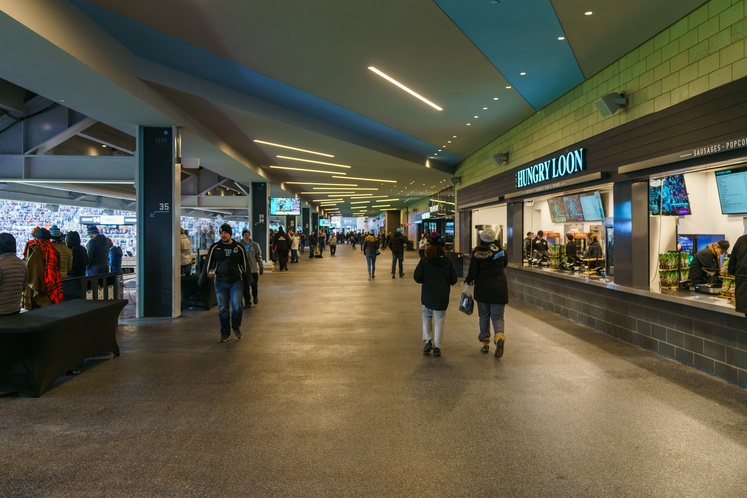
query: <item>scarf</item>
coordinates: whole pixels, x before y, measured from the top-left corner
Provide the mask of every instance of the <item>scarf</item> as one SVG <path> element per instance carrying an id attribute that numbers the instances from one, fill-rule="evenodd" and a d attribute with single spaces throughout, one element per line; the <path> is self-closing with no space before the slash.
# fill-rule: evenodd
<path id="1" fill-rule="evenodd" d="M 35 247 L 41 252 L 44 263 L 44 274 L 43 279 L 47 291 L 46 294 L 53 304 L 58 304 L 62 302 L 63 296 L 61 279 L 59 255 L 49 240 L 35 239 L 31 239 L 26 245 L 24 249 L 24 259 L 27 259 L 30 248 Z"/>

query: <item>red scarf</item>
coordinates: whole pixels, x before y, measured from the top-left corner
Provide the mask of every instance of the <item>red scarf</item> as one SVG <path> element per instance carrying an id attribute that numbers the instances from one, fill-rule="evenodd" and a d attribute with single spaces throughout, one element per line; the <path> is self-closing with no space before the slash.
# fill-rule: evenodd
<path id="1" fill-rule="evenodd" d="M 53 304 L 59 304 L 63 299 L 63 295 L 59 262 L 59 255 L 49 240 L 31 239 L 26 245 L 24 249 L 24 258 L 26 258 L 30 247 L 35 246 L 41 251 L 43 258 L 45 270 L 44 277 L 44 282 L 47 289 L 47 295 Z"/>

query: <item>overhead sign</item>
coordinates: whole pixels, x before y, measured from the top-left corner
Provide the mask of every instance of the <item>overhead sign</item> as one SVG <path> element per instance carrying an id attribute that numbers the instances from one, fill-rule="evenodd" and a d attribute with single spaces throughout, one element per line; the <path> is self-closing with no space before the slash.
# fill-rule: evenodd
<path id="1" fill-rule="evenodd" d="M 515 173 L 515 184 L 517 189 L 529 187 L 538 184 L 555 180 L 581 172 L 585 169 L 585 156 L 583 147 L 569 152 L 559 154 L 544 161 L 525 168 L 521 169 Z"/>

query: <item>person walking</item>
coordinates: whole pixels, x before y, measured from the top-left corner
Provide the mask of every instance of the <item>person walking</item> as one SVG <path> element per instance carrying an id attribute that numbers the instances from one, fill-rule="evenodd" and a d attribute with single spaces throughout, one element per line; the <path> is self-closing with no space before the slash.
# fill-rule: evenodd
<path id="1" fill-rule="evenodd" d="M 278 259 L 279 267 L 279 271 L 288 271 L 288 256 L 291 246 L 291 242 L 289 237 L 285 232 L 282 226 L 280 226 L 273 240 L 273 247 Z"/>
<path id="2" fill-rule="evenodd" d="M 371 230 L 364 240 L 362 246 L 367 261 L 368 277 L 369 282 L 375 278 L 375 266 L 378 249 L 378 243 L 374 234 L 373 230 Z"/>
<path id="3" fill-rule="evenodd" d="M 219 241 L 212 244 L 208 250 L 206 261 L 202 266 L 201 273 L 198 279 L 198 286 L 203 288 L 207 281 L 208 273 L 214 271 L 214 284 L 220 323 L 220 337 L 219 342 L 226 342 L 230 337 L 231 329 L 234 333 L 237 340 L 242 338 L 241 328 L 243 313 L 242 303 L 244 291 L 244 279 L 252 279 L 247 273 L 248 264 L 246 252 L 241 244 L 231 238 L 232 232 L 231 225 L 223 224 L 219 229 Z"/>
<path id="4" fill-rule="evenodd" d="M 457 276 L 453 265 L 449 259 L 445 257 L 445 250 L 443 242 L 434 231 L 435 237 L 431 237 L 427 245 L 424 258 L 419 261 L 413 275 L 415 281 L 421 285 L 422 323 L 423 341 L 426 343 L 422 353 L 428 354 L 433 350 L 433 356 L 437 357 L 441 356 L 441 346 L 451 286 L 457 283 Z"/>
<path id="5" fill-rule="evenodd" d="M 402 233 L 402 228 L 397 228 L 395 232 L 393 233 L 389 243 L 392 254 L 391 278 L 395 279 L 395 271 L 398 262 L 399 265 L 399 277 L 404 277 L 403 267 L 404 253 L 406 245 L 409 241 Z"/>
<path id="6" fill-rule="evenodd" d="M 508 302 L 508 285 L 504 270 L 507 265 L 507 256 L 501 246 L 501 241 L 496 241 L 493 229 L 484 229 L 480 236 L 480 244 L 473 249 L 467 276 L 464 281 L 469 285 L 474 284 L 474 299 L 477 303 L 480 329 L 478 339 L 482 344 L 481 351 L 485 353 L 489 352 L 491 333 L 490 327 L 492 323 L 496 348 L 495 353 L 496 358 L 502 357 L 506 340 L 504 315 L 505 307 Z"/>
<path id="7" fill-rule="evenodd" d="M 335 256 L 336 251 L 337 239 L 337 235 L 338 234 L 332 233 L 329 238 L 328 244 L 330 248 L 330 256 Z"/>
<path id="8" fill-rule="evenodd" d="M 299 253 L 299 248 L 301 244 L 301 237 L 298 232 L 294 232 L 291 236 L 291 258 L 290 263 L 298 263 L 299 259 L 298 255 Z"/>
<path id="9" fill-rule="evenodd" d="M 251 273 L 253 281 L 250 286 L 251 290 L 251 296 L 247 295 L 244 296 L 245 308 L 251 307 L 251 304 L 258 304 L 258 281 L 259 277 L 263 272 L 263 263 L 261 249 L 258 243 L 251 238 L 251 232 L 247 229 L 242 230 L 242 241 L 241 243 L 244 247 L 247 255 L 247 259 L 249 266 L 249 272 Z M 299 240 L 295 236 L 293 240 Z"/>

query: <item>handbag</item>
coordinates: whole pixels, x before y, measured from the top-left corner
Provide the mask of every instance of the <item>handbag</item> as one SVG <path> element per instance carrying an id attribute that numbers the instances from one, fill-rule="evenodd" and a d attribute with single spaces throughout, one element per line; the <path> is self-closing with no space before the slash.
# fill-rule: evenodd
<path id="1" fill-rule="evenodd" d="M 474 310 L 473 286 L 465 283 L 463 289 L 460 299 L 459 306 L 459 311 L 460 311 L 468 315 L 472 314 Z"/>

